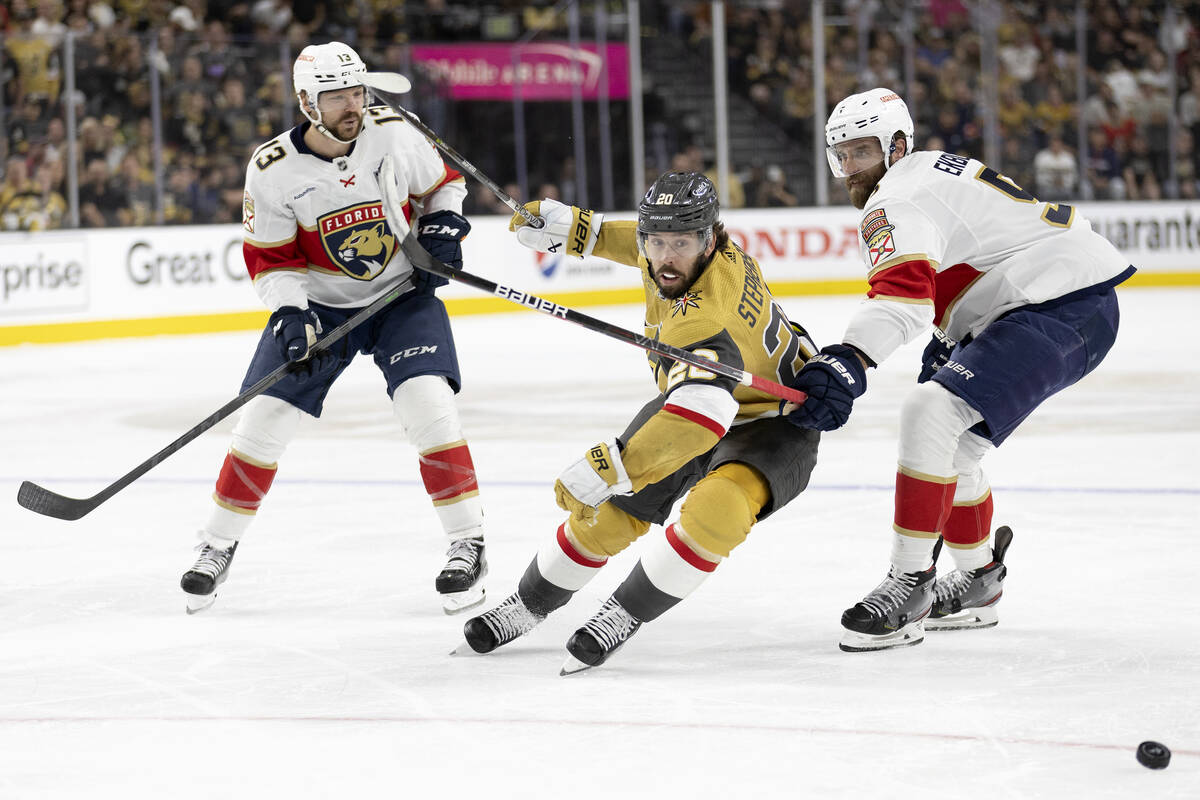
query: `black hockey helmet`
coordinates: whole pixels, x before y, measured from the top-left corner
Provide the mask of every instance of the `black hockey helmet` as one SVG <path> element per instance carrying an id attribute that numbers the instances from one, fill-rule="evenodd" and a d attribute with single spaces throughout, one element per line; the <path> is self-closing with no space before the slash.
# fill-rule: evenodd
<path id="1" fill-rule="evenodd" d="M 662 175 L 650 186 L 638 207 L 638 230 L 643 233 L 697 231 L 712 227 L 718 220 L 719 206 L 716 190 L 712 182 L 704 174 L 693 172 L 669 172 Z"/>

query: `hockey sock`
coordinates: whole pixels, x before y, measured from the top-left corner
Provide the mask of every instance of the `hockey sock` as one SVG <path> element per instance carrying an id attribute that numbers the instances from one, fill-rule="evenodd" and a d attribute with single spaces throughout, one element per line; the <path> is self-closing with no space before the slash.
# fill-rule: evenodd
<path id="1" fill-rule="evenodd" d="M 928 569 L 932 564 L 934 548 L 951 510 L 956 482 L 956 478 L 938 478 L 928 475 L 911 475 L 902 467 L 897 471 L 896 486 L 892 564 L 897 573 L 916 572 Z"/>
<path id="2" fill-rule="evenodd" d="M 901 413 L 901 431 L 895 495 L 894 530 L 892 565 L 897 574 L 927 570 L 932 565 L 934 548 L 950 514 L 959 474 L 954 460 L 965 431 L 983 419 L 977 410 L 936 382 L 919 384 L 905 399 Z"/>
<path id="3" fill-rule="evenodd" d="M 567 524 L 563 523 L 558 529 L 554 538 L 544 543 L 522 577 L 518 587 L 518 592 L 528 608 L 538 614 L 547 615 L 568 602 L 573 594 L 589 582 L 607 562 L 607 558 L 589 552 L 573 541 L 567 529 Z"/>
<path id="4" fill-rule="evenodd" d="M 984 496 L 974 501 L 963 503 L 955 503 L 947 520 L 943 532 L 943 537 L 951 553 L 957 568 L 963 571 L 969 571 L 983 567 L 992 561 L 992 550 L 987 546 L 991 527 L 993 504 L 990 489 Z"/>
<path id="5" fill-rule="evenodd" d="M 675 605 L 692 592 L 713 573 L 722 559 L 717 555 L 704 550 L 694 543 L 677 522 L 667 527 L 662 537 L 655 537 L 649 542 L 638 563 L 613 595 L 630 614 L 644 622 L 653 620 Z"/>
<path id="6" fill-rule="evenodd" d="M 231 449 L 226 456 L 218 476 L 213 498 L 217 506 L 201 536 L 213 546 L 225 549 L 241 538 L 256 514 L 276 475 L 277 464 L 261 464 L 236 451 Z"/>
<path id="7" fill-rule="evenodd" d="M 469 449 L 465 441 L 461 440 L 420 452 L 420 476 L 446 533 L 453 539 L 482 535 L 482 508 L 475 471 Z"/>

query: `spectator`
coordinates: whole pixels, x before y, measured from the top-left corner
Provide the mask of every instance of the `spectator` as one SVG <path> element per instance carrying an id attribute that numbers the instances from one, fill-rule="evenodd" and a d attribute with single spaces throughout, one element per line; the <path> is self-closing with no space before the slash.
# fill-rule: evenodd
<path id="1" fill-rule="evenodd" d="M 87 165 L 85 175 L 79 186 L 79 203 L 81 223 L 83 227 L 111 227 L 120 224 L 120 213 L 128 204 L 124 193 L 113 184 L 108 163 L 104 158 L 93 158 Z"/>
<path id="2" fill-rule="evenodd" d="M 1002 35 L 1000 40 L 1009 39 L 998 48 L 997 54 L 1005 74 L 1013 79 L 1019 84 L 1025 84 L 1033 79 L 1041 54 L 1038 48 L 1034 43 L 1032 34 L 1026 25 L 1020 24 L 1006 37 Z"/>
<path id="3" fill-rule="evenodd" d="M 28 164 L 22 155 L 13 155 L 7 159 L 3 184 L 0 184 L 0 227 L 4 230 L 21 230 L 20 207 L 23 197 L 32 191 L 28 173 Z"/>
<path id="4" fill-rule="evenodd" d="M 115 181 L 126 197 L 126 205 L 119 213 L 122 225 L 135 226 L 146 226 L 154 223 L 155 193 L 152 173 L 147 163 L 143 163 L 142 158 L 138 151 L 128 151 L 123 158 Z"/>
<path id="5" fill-rule="evenodd" d="M 771 164 L 765 170 L 765 180 L 760 186 L 754 206 L 758 208 L 775 207 L 794 207 L 797 202 L 796 196 L 787 188 L 785 173 L 779 165 Z"/>
<path id="6" fill-rule="evenodd" d="M 1124 179 L 1128 200 L 1161 200 L 1161 188 L 1153 169 L 1153 161 L 1150 156 L 1149 145 L 1145 137 L 1139 134 L 1134 137 L 1124 171 Z"/>
<path id="7" fill-rule="evenodd" d="M 1061 137 L 1068 126 L 1075 122 L 1075 106 L 1064 99 L 1062 91 L 1056 84 L 1047 85 L 1045 98 L 1034 107 L 1033 121 L 1042 134 L 1044 140 L 1052 139 L 1057 136 Z"/>
<path id="8" fill-rule="evenodd" d="M 1088 147 L 1085 170 L 1089 195 L 1084 199 L 1117 200 L 1124 199 L 1125 193 L 1124 181 L 1122 175 L 1123 168 L 1116 151 L 1109 142 L 1103 130 L 1097 127 L 1088 131 Z"/>
<path id="9" fill-rule="evenodd" d="M 1036 193 L 1039 198 L 1052 202 L 1074 198 L 1078 180 L 1078 166 L 1074 155 L 1065 145 L 1060 135 L 1052 135 L 1046 148 L 1037 153 L 1034 159 L 1034 172 L 1036 184 Z"/>
<path id="10" fill-rule="evenodd" d="M 1197 182 L 1197 176 L 1196 155 L 1193 135 L 1189 129 L 1184 128 L 1180 130 L 1176 138 L 1175 157 L 1177 196 L 1182 199 L 1196 200 L 1200 193 L 1200 186 Z"/>

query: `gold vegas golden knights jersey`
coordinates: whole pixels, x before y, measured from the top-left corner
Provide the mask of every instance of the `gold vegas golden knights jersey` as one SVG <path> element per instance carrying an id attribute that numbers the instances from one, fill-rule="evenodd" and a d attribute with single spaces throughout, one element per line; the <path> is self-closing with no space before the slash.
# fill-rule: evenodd
<path id="1" fill-rule="evenodd" d="M 791 323 L 772 296 L 756 262 L 732 243 L 715 252 L 705 271 L 681 298 L 670 300 L 662 298 L 637 249 L 635 221 L 604 221 L 592 255 L 641 268 L 645 295 L 646 336 L 662 342 L 787 385 L 816 348 L 803 329 Z M 716 374 L 651 353 L 649 358 L 659 390 L 666 398 L 662 409 L 625 444 L 623 460 L 636 489 L 658 480 L 716 444 L 731 426 L 778 415 L 779 399 Z"/>
<path id="2" fill-rule="evenodd" d="M 636 221 L 608 221 L 602 225 L 594 256 L 641 268 L 646 308 L 645 327 L 647 337 L 706 356 L 754 374 L 788 385 L 816 348 L 802 327 L 792 324 L 772 296 L 756 261 L 731 242 L 722 250 L 718 250 L 696 283 L 681 297 L 672 301 L 661 297 L 636 246 Z M 725 387 L 739 404 L 734 424 L 777 414 L 779 399 L 757 390 L 651 353 L 650 359 L 658 387 L 665 395 L 683 383 L 702 381 Z"/>

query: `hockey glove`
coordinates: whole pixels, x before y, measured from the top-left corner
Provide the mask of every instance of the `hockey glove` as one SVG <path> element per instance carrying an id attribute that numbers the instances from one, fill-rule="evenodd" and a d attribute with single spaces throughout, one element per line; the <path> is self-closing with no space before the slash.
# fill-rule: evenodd
<path id="1" fill-rule="evenodd" d="M 922 355 L 922 366 L 916 383 L 926 383 L 942 366 L 946 364 L 958 343 L 948 338 L 939 329 L 935 329 L 932 337 Z"/>
<path id="2" fill-rule="evenodd" d="M 826 346 L 816 355 L 807 361 L 794 380 L 791 386 L 808 394 L 807 402 L 786 414 L 788 421 L 799 427 L 828 431 L 835 430 L 845 424 L 852 410 L 854 400 L 864 392 L 866 387 L 865 369 L 856 349 L 844 344 Z"/>
<path id="3" fill-rule="evenodd" d="M 418 243 L 436 259 L 457 270 L 461 270 L 463 266 L 461 242 L 471 230 L 471 224 L 461 215 L 449 210 L 440 210 L 421 217 L 417 224 Z M 436 288 L 445 285 L 449 282 L 447 278 L 414 267 L 412 279 L 418 294 L 433 295 Z"/>
<path id="4" fill-rule="evenodd" d="M 322 350 L 313 352 L 312 348 L 322 330 L 320 319 L 312 309 L 293 306 L 283 306 L 271 314 L 268 323 L 282 357 L 292 364 L 298 365 L 292 373 L 298 383 L 305 383 L 313 374 L 329 369 L 337 358 L 332 353 Z"/>
<path id="5" fill-rule="evenodd" d="M 555 484 L 555 498 L 559 507 L 586 522 L 595 520 L 596 508 L 615 495 L 633 494 L 633 487 L 622 462 L 617 444 L 614 440 L 600 443 L 591 448 L 584 457 L 562 472 Z"/>
<path id="6" fill-rule="evenodd" d="M 520 243 L 528 248 L 549 253 L 562 253 L 581 258 L 590 255 L 597 242 L 603 214 L 563 204 L 553 200 L 545 199 L 526 203 L 524 207 L 534 215 L 543 219 L 545 224 L 540 228 L 531 227 L 520 214 L 514 214 L 509 225 L 509 230 L 515 232 Z"/>

